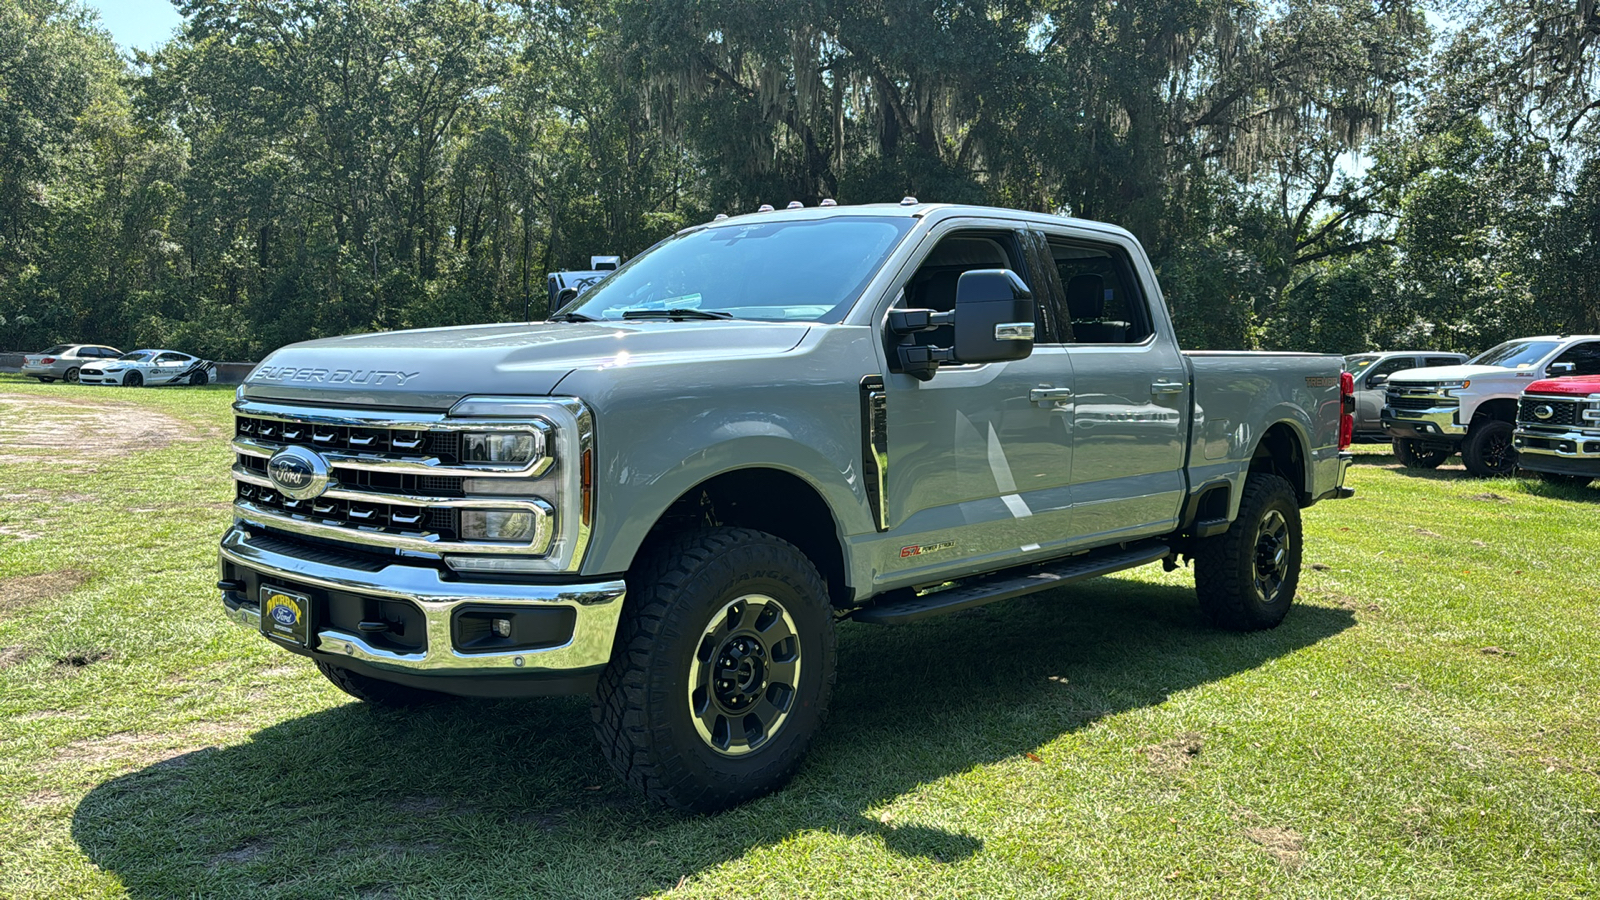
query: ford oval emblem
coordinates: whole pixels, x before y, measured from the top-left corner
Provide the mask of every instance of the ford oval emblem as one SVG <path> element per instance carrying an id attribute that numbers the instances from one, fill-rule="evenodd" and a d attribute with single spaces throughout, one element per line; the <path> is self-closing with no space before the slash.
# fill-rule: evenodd
<path id="1" fill-rule="evenodd" d="M 330 478 L 330 468 L 326 460 L 316 453 L 303 447 L 291 446 L 280 451 L 270 458 L 267 464 L 267 474 L 270 481 L 283 495 L 296 500 L 310 499 L 321 495 L 328 489 Z"/>
<path id="2" fill-rule="evenodd" d="M 1533 410 L 1534 416 L 1541 420 L 1549 420 L 1554 414 L 1554 408 L 1548 404 L 1541 404 Z"/>
<path id="3" fill-rule="evenodd" d="M 288 605 L 278 605 L 273 608 L 271 612 L 272 618 L 280 624 L 286 626 L 292 626 L 296 624 L 298 617 L 296 611 Z"/>

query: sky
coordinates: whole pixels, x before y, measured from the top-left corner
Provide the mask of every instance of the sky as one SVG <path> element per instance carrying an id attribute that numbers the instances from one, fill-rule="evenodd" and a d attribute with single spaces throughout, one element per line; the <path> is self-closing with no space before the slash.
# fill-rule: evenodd
<path id="1" fill-rule="evenodd" d="M 102 24 L 125 52 L 134 49 L 149 51 L 166 42 L 182 23 L 182 19 L 170 0 L 85 0 L 86 5 L 99 13 Z"/>

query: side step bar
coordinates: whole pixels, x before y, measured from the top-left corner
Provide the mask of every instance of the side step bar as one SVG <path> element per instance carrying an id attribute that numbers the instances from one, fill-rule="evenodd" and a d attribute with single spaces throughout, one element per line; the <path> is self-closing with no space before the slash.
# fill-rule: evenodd
<path id="1" fill-rule="evenodd" d="M 1146 544 L 1135 547 L 1096 552 L 1048 563 L 1005 570 L 926 595 L 899 596 L 854 611 L 849 617 L 860 622 L 885 625 L 896 625 L 1009 599 L 1158 561 L 1172 554 L 1173 550 L 1166 544 Z"/>

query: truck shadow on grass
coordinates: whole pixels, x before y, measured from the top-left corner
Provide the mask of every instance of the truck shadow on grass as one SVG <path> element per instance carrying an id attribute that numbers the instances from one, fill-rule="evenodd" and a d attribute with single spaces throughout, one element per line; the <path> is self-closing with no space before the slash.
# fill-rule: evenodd
<path id="1" fill-rule="evenodd" d="M 1340 633 L 1355 623 L 1347 610 L 1301 605 L 1274 631 L 1240 636 L 1204 626 L 1189 589 L 1113 578 L 900 628 L 841 626 L 838 687 L 830 720 L 797 779 L 783 791 L 715 817 L 682 816 L 647 805 L 615 779 L 593 742 L 586 701 L 462 702 L 407 714 L 349 704 L 268 726 L 240 745 L 196 751 L 95 786 L 75 810 L 72 835 L 89 858 L 139 898 L 199 895 L 390 896 L 414 890 L 426 895 L 527 896 L 632 896 L 670 889 L 682 878 L 787 840 L 814 844 L 863 835 L 897 855 L 946 864 L 982 851 L 982 839 L 959 831 L 896 823 L 875 811 L 918 785 L 1033 752 L 1054 739 L 1118 713 L 1161 704 L 1172 694 L 1219 681 Z M 1149 761 L 1132 753 L 1123 766 L 1149 767 Z"/>

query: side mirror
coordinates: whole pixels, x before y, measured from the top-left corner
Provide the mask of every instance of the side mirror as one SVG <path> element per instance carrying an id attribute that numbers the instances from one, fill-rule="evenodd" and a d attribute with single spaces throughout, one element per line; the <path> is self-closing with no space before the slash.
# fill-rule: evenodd
<path id="1" fill-rule="evenodd" d="M 1547 375 L 1554 377 L 1560 377 L 1576 375 L 1576 364 L 1571 362 L 1555 362 L 1547 366 Z"/>
<path id="2" fill-rule="evenodd" d="M 986 363 L 1027 358 L 1032 352 L 1035 335 L 1035 304 L 1030 290 L 1016 273 L 1008 269 L 965 271 L 958 280 L 955 315 L 954 357 L 960 363 Z"/>
<path id="3" fill-rule="evenodd" d="M 1030 290 L 1016 273 L 1008 269 L 988 269 L 963 272 L 957 282 L 955 310 L 943 313 L 925 309 L 891 310 L 889 318 L 890 330 L 901 338 L 894 350 L 901 370 L 921 380 L 930 380 L 942 363 L 985 363 L 1023 359 L 1031 354 L 1035 336 L 1035 304 Z M 914 335 L 946 326 L 953 326 L 953 347 L 945 348 L 916 343 Z"/>
<path id="4" fill-rule="evenodd" d="M 579 296 L 579 289 L 575 287 L 565 287 L 558 292 L 556 305 L 558 309 L 565 306 Z"/>
<path id="5" fill-rule="evenodd" d="M 1389 379 L 1388 374 L 1376 374 L 1368 377 L 1365 387 L 1371 388 L 1380 386 L 1386 383 Z"/>

